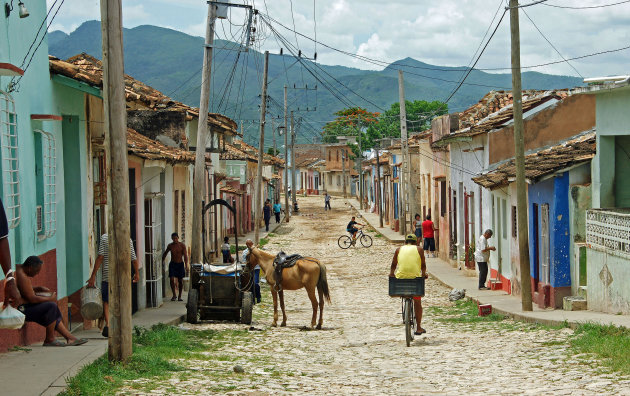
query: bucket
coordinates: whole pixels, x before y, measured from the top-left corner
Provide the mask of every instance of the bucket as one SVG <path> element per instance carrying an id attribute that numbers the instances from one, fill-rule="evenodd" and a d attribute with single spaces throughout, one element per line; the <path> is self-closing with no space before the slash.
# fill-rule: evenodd
<path id="1" fill-rule="evenodd" d="M 482 305 L 478 305 L 479 312 L 479 316 L 487 316 L 491 314 L 492 312 L 492 306 L 489 304 L 484 304 Z"/>
<path id="2" fill-rule="evenodd" d="M 89 320 L 95 320 L 100 318 L 103 314 L 103 306 L 101 292 L 99 288 L 95 287 L 90 287 L 86 286 L 82 288 L 81 299 L 81 314 L 84 319 Z"/>

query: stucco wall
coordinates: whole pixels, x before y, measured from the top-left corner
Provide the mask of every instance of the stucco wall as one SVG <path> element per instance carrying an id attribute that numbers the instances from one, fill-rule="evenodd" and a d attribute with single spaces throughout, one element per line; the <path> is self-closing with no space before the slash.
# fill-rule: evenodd
<path id="1" fill-rule="evenodd" d="M 524 133 L 525 151 L 550 145 L 571 137 L 581 132 L 589 130 L 595 127 L 595 97 L 591 95 L 572 95 L 524 120 Z M 514 144 L 513 125 L 490 133 L 490 164 L 514 157 Z"/>
<path id="2" fill-rule="evenodd" d="M 597 250 L 591 248 L 587 248 L 587 304 L 589 310 L 614 313 L 630 314 L 630 289 L 627 282 L 630 277 L 630 260 L 622 257 Z"/>

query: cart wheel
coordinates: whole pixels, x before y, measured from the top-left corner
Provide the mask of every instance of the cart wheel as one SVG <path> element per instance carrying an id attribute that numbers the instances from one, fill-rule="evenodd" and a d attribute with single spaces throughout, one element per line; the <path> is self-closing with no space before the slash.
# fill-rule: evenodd
<path id="1" fill-rule="evenodd" d="M 250 325 L 252 321 L 253 301 L 253 294 L 250 292 L 244 292 L 242 296 L 241 323 Z"/>
<path id="2" fill-rule="evenodd" d="M 199 311 L 198 307 L 199 303 L 198 299 L 199 291 L 198 289 L 190 289 L 188 295 L 188 300 L 186 306 L 187 309 L 186 320 L 189 323 L 194 324 L 198 323 L 199 319 Z"/>

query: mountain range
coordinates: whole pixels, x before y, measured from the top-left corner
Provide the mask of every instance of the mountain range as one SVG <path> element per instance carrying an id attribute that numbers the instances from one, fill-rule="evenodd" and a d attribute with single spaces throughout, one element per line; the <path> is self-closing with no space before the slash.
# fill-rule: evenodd
<path id="1" fill-rule="evenodd" d="M 310 142 L 318 136 L 324 123 L 334 118 L 334 112 L 350 106 L 360 106 L 372 111 L 383 111 L 398 100 L 398 69 L 404 69 L 406 100 L 444 100 L 454 88 L 462 75 L 461 67 L 447 67 L 431 65 L 409 57 L 395 62 L 377 71 L 316 63 L 303 57 L 298 62 L 294 56 L 286 54 L 269 54 L 268 114 L 279 123 L 282 117 L 283 85 L 288 85 L 288 102 L 296 117 L 301 121 L 297 142 Z M 200 93 L 203 38 L 193 36 L 171 29 L 146 25 L 124 30 L 125 73 L 188 105 L 198 106 Z M 222 113 L 242 123 L 246 141 L 255 143 L 257 138 L 264 54 L 255 50 L 257 43 L 245 53 L 238 43 L 215 39 L 210 111 Z M 48 36 L 50 54 L 62 59 L 84 52 L 100 59 L 102 55 L 100 21 L 87 21 L 70 34 L 59 31 L 50 32 Z M 511 89 L 511 75 L 473 70 L 458 91 L 448 103 L 450 111 L 460 111 L 475 103 L 490 90 Z M 528 71 L 522 73 L 523 89 L 553 89 L 574 87 L 582 84 L 581 78 L 553 75 Z M 271 136 L 269 127 L 265 136 Z"/>

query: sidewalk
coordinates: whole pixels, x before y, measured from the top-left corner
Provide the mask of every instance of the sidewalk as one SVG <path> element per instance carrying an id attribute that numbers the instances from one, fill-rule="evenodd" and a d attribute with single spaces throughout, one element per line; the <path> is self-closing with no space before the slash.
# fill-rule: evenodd
<path id="1" fill-rule="evenodd" d="M 29 352 L 24 351 L 8 352 L 0 355 L 0 378 L 1 394 L 27 396 L 48 395 L 56 395 L 65 389 L 66 384 L 65 379 L 74 375 L 84 366 L 92 362 L 107 352 L 108 340 L 102 336 L 97 328 L 85 331 L 79 331 L 73 334 L 78 338 L 86 338 L 90 341 L 82 346 L 57 348 L 51 347 L 44 347 L 40 344 L 28 346 Z M 148 327 L 158 323 L 173 324 L 179 324 L 184 320 L 186 311 L 184 302 L 173 302 L 165 300 L 162 307 L 146 309 L 137 313 L 133 317 L 133 326 Z"/>
<path id="2" fill-rule="evenodd" d="M 491 304 L 494 312 L 506 315 L 516 320 L 555 326 L 563 324 L 566 320 L 572 327 L 580 323 L 591 322 L 605 325 L 612 324 L 630 328 L 630 315 L 616 315 L 586 310 L 582 311 L 566 311 L 559 309 L 540 309 L 535 304 L 532 312 L 522 312 L 520 297 L 510 295 L 503 291 L 478 290 L 478 278 L 467 276 L 461 271 L 439 258 L 427 258 L 427 268 L 429 275 L 450 288 L 466 289 L 466 296 L 481 304 Z M 379 223 L 378 215 L 358 210 L 359 202 L 355 199 L 348 199 L 349 203 L 362 214 L 366 221 L 372 226 L 393 242 L 400 242 L 404 240 L 402 236 L 392 230 L 375 227 Z"/>
<path id="3" fill-rule="evenodd" d="M 345 199 L 341 198 L 336 201 L 345 201 L 355 209 L 359 214 L 369 225 L 380 233 L 383 237 L 392 242 L 398 243 L 396 242 L 404 243 L 404 235 L 400 234 L 400 233 L 393 230 L 388 226 L 382 227 L 378 227 L 379 223 L 379 215 L 376 213 L 372 213 L 366 210 L 361 210 L 359 201 L 355 198 L 349 198 Z"/>

